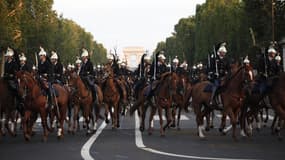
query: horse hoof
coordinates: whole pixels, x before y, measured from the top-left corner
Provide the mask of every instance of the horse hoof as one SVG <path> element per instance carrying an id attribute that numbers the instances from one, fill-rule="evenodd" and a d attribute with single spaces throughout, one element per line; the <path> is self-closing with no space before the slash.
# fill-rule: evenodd
<path id="1" fill-rule="evenodd" d="M 30 141 L 31 137 L 29 135 L 25 135 L 25 139 L 28 143 Z"/>
<path id="2" fill-rule="evenodd" d="M 43 137 L 42 142 L 45 142 L 43 143 L 47 142 L 47 137 Z"/>
<path id="3" fill-rule="evenodd" d="M 148 132 L 148 135 L 151 136 L 152 134 L 152 132 Z"/>
<path id="4" fill-rule="evenodd" d="M 110 121 L 107 119 L 106 118 L 105 123 L 109 124 Z"/>
<path id="5" fill-rule="evenodd" d="M 260 128 L 256 128 L 257 132 L 260 132 L 261 129 Z"/>
<path id="6" fill-rule="evenodd" d="M 175 128 L 177 126 L 175 124 L 171 124 L 170 126 L 171 128 Z"/>
<path id="7" fill-rule="evenodd" d="M 210 125 L 210 128 L 213 129 L 215 127 L 212 125 Z"/>
<path id="8" fill-rule="evenodd" d="M 206 127 L 205 130 L 205 131 L 209 132 L 207 131 L 210 131 L 210 127 Z"/>
<path id="9" fill-rule="evenodd" d="M 219 132 L 223 132 L 223 128 L 219 128 Z"/>
<path id="10" fill-rule="evenodd" d="M 179 127 L 176 129 L 179 131 L 182 129 Z"/>
<path id="11" fill-rule="evenodd" d="M 140 127 L 140 131 L 143 132 L 144 132 L 144 127 Z"/>
<path id="12" fill-rule="evenodd" d="M 117 128 L 120 128 L 120 125 L 118 123 Z"/>

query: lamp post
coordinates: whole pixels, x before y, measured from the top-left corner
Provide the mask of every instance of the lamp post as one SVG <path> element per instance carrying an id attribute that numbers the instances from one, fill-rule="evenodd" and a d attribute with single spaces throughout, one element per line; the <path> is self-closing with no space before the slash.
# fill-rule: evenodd
<path id="1" fill-rule="evenodd" d="M 275 22 L 274 9 L 275 4 L 274 0 L 272 0 L 272 16 L 271 14 L 272 18 L 272 40 L 273 44 L 275 40 L 275 24 L 274 26 Z"/>

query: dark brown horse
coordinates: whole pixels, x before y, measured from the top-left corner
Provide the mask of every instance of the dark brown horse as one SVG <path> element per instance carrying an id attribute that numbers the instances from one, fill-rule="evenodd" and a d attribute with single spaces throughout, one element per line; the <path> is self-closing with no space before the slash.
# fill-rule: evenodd
<path id="1" fill-rule="evenodd" d="M 53 84 L 53 88 L 58 92 L 58 97 L 54 97 L 54 104 L 55 104 L 54 108 L 47 107 L 47 100 L 46 96 L 43 95 L 41 90 L 38 84 L 33 77 L 29 72 L 22 71 L 18 71 L 16 75 L 17 78 L 19 83 L 19 94 L 23 97 L 25 106 L 25 114 L 23 122 L 24 135 L 26 140 L 30 140 L 32 125 L 30 121 L 31 116 L 32 112 L 40 113 L 42 124 L 44 131 L 44 141 L 48 140 L 47 139 L 48 131 L 47 129 L 49 129 L 47 125 L 47 110 L 50 110 L 50 114 L 55 115 L 59 124 L 58 130 L 57 134 L 58 138 L 63 138 L 64 132 L 63 127 L 66 117 L 68 101 L 69 96 L 67 90 L 62 86 L 58 84 Z"/>
<path id="2" fill-rule="evenodd" d="M 272 89 L 269 94 L 269 96 L 270 102 L 273 108 L 276 112 L 280 119 L 285 120 L 285 99 L 284 101 L 285 93 L 285 73 L 283 72 L 278 76 L 280 77 L 275 77 L 277 78 L 272 81 L 274 81 Z"/>
<path id="3" fill-rule="evenodd" d="M 11 90 L 8 88 L 8 84 L 7 81 L 2 78 L 0 80 L 0 121 L 4 120 L 2 125 L 2 122 L 1 121 L 0 123 L 0 137 L 5 134 L 5 131 L 3 127 L 3 123 L 4 125 L 8 132 L 11 136 L 15 136 L 16 135 L 15 130 L 16 121 L 15 120 L 16 110 L 15 97 Z M 9 121 L 11 121 L 11 127 L 9 127 Z"/>
<path id="4" fill-rule="evenodd" d="M 171 107 L 173 100 L 173 96 L 178 93 L 176 93 L 177 89 L 177 85 L 178 77 L 176 73 L 172 72 L 168 72 L 163 74 L 162 73 L 160 80 L 158 81 L 156 89 L 154 91 L 154 106 L 152 103 L 151 99 L 147 99 L 147 98 L 144 94 L 146 89 L 147 90 L 149 86 L 145 87 L 143 92 L 141 92 L 141 93 L 138 100 L 133 106 L 130 111 L 131 116 L 133 114 L 135 110 L 140 109 L 141 109 L 141 124 L 140 128 L 142 132 L 144 129 L 144 122 L 147 105 L 144 104 L 146 99 L 151 106 L 151 113 L 149 119 L 149 126 L 148 133 L 151 134 L 153 130 L 152 125 L 153 118 L 156 112 L 157 109 L 158 111 L 160 122 L 160 132 L 161 136 L 165 136 L 165 129 L 169 126 L 172 121 L 171 111 Z M 162 114 L 164 108 L 167 121 L 167 122 L 163 127 L 163 121 Z"/>
<path id="5" fill-rule="evenodd" d="M 227 80 L 223 86 L 223 90 L 221 93 L 221 97 L 223 104 L 223 113 L 221 125 L 221 130 L 225 128 L 225 125 L 227 114 L 230 118 L 233 129 L 233 133 L 232 135 L 235 140 L 236 138 L 235 131 L 241 106 L 243 105 L 244 97 L 244 81 L 250 79 L 250 75 L 252 72 L 252 70 L 249 70 L 245 67 L 239 67 L 237 71 Z M 198 133 L 199 137 L 203 138 L 205 137 L 202 130 L 204 129 L 203 120 L 204 116 L 208 114 L 213 108 L 209 107 L 210 98 L 211 94 L 210 92 L 204 92 L 205 87 L 211 83 L 207 81 L 203 81 L 193 86 L 192 91 L 192 105 L 194 109 L 196 116 L 196 120 L 198 128 Z"/>
<path id="6" fill-rule="evenodd" d="M 118 87 L 117 87 L 118 85 L 115 79 L 113 70 L 110 64 L 106 64 L 104 67 L 104 76 L 105 81 L 102 88 L 103 94 L 103 101 L 107 106 L 109 110 L 111 113 L 112 123 L 112 127 L 113 129 L 118 128 L 120 127 L 119 118 L 120 120 L 119 114 L 120 116 L 119 100 L 120 102 L 120 93 Z M 108 122 L 107 119 L 106 122 Z"/>
<path id="7" fill-rule="evenodd" d="M 92 99 L 92 93 L 84 84 L 80 77 L 81 76 L 78 76 L 76 72 L 70 72 L 68 76 L 68 83 L 71 88 L 72 88 L 73 92 L 72 96 L 74 107 L 73 106 L 74 111 L 73 118 L 73 126 L 72 133 L 74 134 L 77 129 L 79 124 L 77 120 L 79 115 L 80 108 L 83 107 L 83 117 L 84 117 L 87 129 L 87 134 L 91 133 L 91 130 L 89 124 L 91 119 L 93 123 L 93 130 L 96 130 L 97 124 L 98 119 L 101 118 L 100 113 L 100 107 L 102 106 L 103 100 L 103 95 L 101 89 L 101 88 L 96 85 L 95 84 L 97 97 L 96 101 Z M 94 123 L 93 110 L 93 104 L 95 108 L 95 111 L 96 119 Z M 107 118 L 108 113 L 108 109 L 105 109 L 105 114 Z"/>

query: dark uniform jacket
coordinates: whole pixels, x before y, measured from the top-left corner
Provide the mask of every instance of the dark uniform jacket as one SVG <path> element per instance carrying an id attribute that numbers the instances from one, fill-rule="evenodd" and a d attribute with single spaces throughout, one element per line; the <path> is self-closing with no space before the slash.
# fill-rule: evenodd
<path id="1" fill-rule="evenodd" d="M 31 72 L 31 68 L 26 64 L 22 65 L 21 64 L 19 70 L 22 71 L 24 71 Z"/>
<path id="2" fill-rule="evenodd" d="M 61 82 L 63 82 L 63 77 L 62 79 L 63 71 L 63 65 L 59 62 L 58 62 L 54 65 L 53 63 L 53 67 L 54 77 L 55 79 Z"/>
<path id="3" fill-rule="evenodd" d="M 51 63 L 47 58 L 45 62 L 40 62 L 38 66 L 38 72 L 39 76 L 41 76 L 47 78 L 47 79 L 49 82 L 53 82 L 54 78 L 53 77 L 53 67 Z"/>
<path id="4" fill-rule="evenodd" d="M 90 75 L 94 76 L 94 70 L 92 62 L 89 60 L 85 63 L 82 63 L 81 68 L 79 74 L 79 75 L 81 78 L 85 78 L 86 76 Z"/>
<path id="5" fill-rule="evenodd" d="M 6 61 L 4 67 L 4 77 L 8 80 L 14 79 L 16 77 L 14 77 L 16 72 L 19 71 L 19 67 L 18 63 L 14 60 L 13 60 L 10 62 Z"/>
<path id="6" fill-rule="evenodd" d="M 215 75 L 214 78 L 220 78 L 226 76 L 230 71 L 230 64 L 229 60 L 225 57 L 221 59 L 222 58 L 217 57 L 215 58 L 211 58 L 211 66 L 210 70 L 214 75 L 218 70 L 218 75 Z M 216 62 L 217 63 L 217 71 L 216 69 Z"/>

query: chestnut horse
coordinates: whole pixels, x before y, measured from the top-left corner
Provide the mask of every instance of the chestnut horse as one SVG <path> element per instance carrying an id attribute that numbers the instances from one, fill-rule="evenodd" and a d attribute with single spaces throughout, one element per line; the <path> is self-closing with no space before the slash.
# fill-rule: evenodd
<path id="1" fill-rule="evenodd" d="M 153 120 L 153 118 L 156 112 L 157 109 L 158 111 L 160 122 L 160 134 L 161 136 L 165 136 L 165 130 L 170 124 L 172 122 L 171 107 L 173 100 L 173 96 L 178 93 L 176 93 L 177 89 L 177 85 L 178 77 L 176 73 L 172 72 L 167 72 L 162 74 L 160 80 L 158 80 L 158 82 L 157 86 L 154 91 L 154 101 L 155 105 L 153 105 L 151 100 L 147 98 L 144 94 L 145 92 L 150 86 L 146 86 L 140 94 L 138 101 L 134 104 L 130 110 L 130 112 L 131 116 L 134 112 L 134 111 L 140 108 L 142 112 L 141 115 L 141 123 L 140 130 L 143 131 L 144 129 L 144 124 L 145 114 L 147 106 L 144 104 L 147 100 L 150 105 L 151 103 L 151 113 L 149 119 L 149 126 L 148 133 L 151 135 L 153 131 L 152 125 L 151 124 Z M 162 112 L 164 108 L 167 121 L 167 122 L 163 127 L 163 123 Z"/>
<path id="2" fill-rule="evenodd" d="M 104 84 L 102 85 L 103 97 L 103 101 L 111 113 L 112 123 L 112 127 L 113 129 L 118 128 L 120 127 L 119 118 L 120 120 L 119 114 L 120 116 L 119 100 L 120 102 L 120 93 L 118 87 L 118 85 L 115 79 L 113 70 L 110 64 L 106 64 L 104 67 L 104 73 L 103 77 L 105 80 Z M 106 119 L 106 123 L 110 122 L 108 121 L 110 120 Z"/>
<path id="3" fill-rule="evenodd" d="M 220 93 L 223 105 L 223 113 L 220 130 L 224 130 L 226 123 L 226 118 L 228 114 L 233 128 L 232 137 L 236 139 L 235 131 L 241 107 L 244 101 L 244 82 L 252 78 L 251 73 L 252 75 L 252 70 L 248 70 L 248 68 L 242 66 L 238 68 L 236 72 L 232 74 L 232 76 L 227 80 L 223 86 L 222 92 Z M 199 137 L 204 138 L 203 129 L 204 128 L 203 123 L 203 117 L 214 109 L 209 105 L 211 94 L 211 92 L 205 92 L 204 90 L 206 86 L 211 85 L 211 83 L 207 81 L 203 81 L 193 86 L 192 91 L 192 106 L 196 115 L 196 120 L 198 128 L 198 133 Z"/>
<path id="4" fill-rule="evenodd" d="M 46 141 L 47 139 L 48 134 L 48 130 L 50 130 L 47 124 L 47 110 L 49 109 L 47 106 L 47 97 L 43 95 L 40 87 L 37 82 L 29 72 L 24 71 L 20 71 L 16 73 L 16 76 L 18 80 L 19 86 L 19 95 L 21 95 L 24 101 L 25 109 L 24 119 L 23 122 L 24 136 L 26 140 L 30 140 L 32 129 L 31 115 L 33 112 L 40 113 L 44 133 L 43 140 Z M 69 96 L 67 91 L 65 88 L 58 84 L 53 84 L 54 89 L 58 92 L 58 97 L 55 97 L 55 101 L 57 102 L 51 112 L 55 112 L 56 117 L 59 122 L 59 125 L 57 134 L 58 138 L 63 138 L 64 133 L 63 128 L 64 122 L 66 118 L 68 99 Z"/>
<path id="5" fill-rule="evenodd" d="M 83 117 L 84 117 L 87 129 L 87 134 L 91 133 L 91 130 L 89 124 L 91 119 L 93 123 L 93 128 L 94 132 L 97 128 L 97 122 L 100 117 L 100 106 L 102 105 L 103 101 L 103 95 L 101 89 L 96 85 L 95 84 L 96 88 L 97 99 L 96 101 L 92 99 L 92 93 L 84 84 L 79 75 L 78 76 L 76 72 L 70 72 L 67 77 L 69 87 L 72 88 L 73 92 L 72 96 L 74 105 L 73 110 L 74 108 L 73 121 L 73 126 L 72 133 L 74 134 L 77 129 L 79 124 L 78 123 L 77 119 L 79 115 L 80 107 L 83 107 Z M 96 119 L 94 124 L 93 111 L 93 103 L 95 107 L 95 109 Z M 105 114 L 107 118 L 108 112 L 109 111 L 105 110 Z"/>

